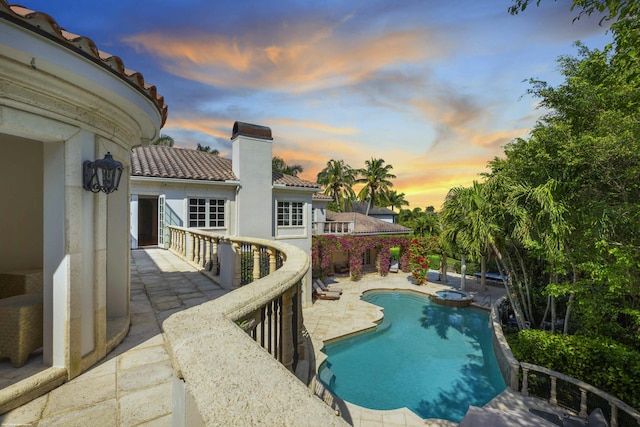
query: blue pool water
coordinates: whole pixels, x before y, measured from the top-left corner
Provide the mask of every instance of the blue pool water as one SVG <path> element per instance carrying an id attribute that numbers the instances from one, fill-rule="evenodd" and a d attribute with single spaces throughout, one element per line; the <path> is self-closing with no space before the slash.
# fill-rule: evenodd
<path id="1" fill-rule="evenodd" d="M 329 357 L 319 370 L 319 377 L 326 387 L 342 399 L 367 408 L 385 410 L 407 407 L 423 418 L 439 418 L 458 422 L 464 417 L 469 405 L 482 406 L 506 388 L 492 349 L 488 313 L 474 308 L 453 308 L 431 303 L 426 296 L 409 292 L 385 291 L 373 291 L 365 294 L 362 299 L 384 308 L 384 319 L 376 330 L 326 344 L 323 350 Z"/>

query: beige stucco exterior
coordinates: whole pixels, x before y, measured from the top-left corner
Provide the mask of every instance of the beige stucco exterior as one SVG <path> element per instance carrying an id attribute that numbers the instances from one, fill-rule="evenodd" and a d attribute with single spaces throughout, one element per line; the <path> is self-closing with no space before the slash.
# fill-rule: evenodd
<path id="1" fill-rule="evenodd" d="M 76 53 L 67 46 L 7 20 L 0 19 L 0 147 L 3 153 L 0 171 L 0 199 L 3 205 L 0 215 L 0 273 L 29 269 L 41 269 L 43 273 L 43 358 L 46 365 L 65 372 L 66 379 L 73 378 L 105 356 L 125 335 L 129 324 L 129 222 L 129 152 L 132 146 L 143 144 L 157 137 L 162 121 L 162 113 L 151 99 L 121 77 L 92 60 Z M 125 167 L 119 190 L 109 195 L 86 192 L 82 186 L 82 162 L 101 158 L 108 152 Z M 11 397 L 11 390 L 0 391 L 0 404 Z"/>

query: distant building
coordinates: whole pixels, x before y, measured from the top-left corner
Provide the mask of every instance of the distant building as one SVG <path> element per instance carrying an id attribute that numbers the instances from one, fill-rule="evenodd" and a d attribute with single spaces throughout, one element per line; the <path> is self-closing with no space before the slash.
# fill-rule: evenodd
<path id="1" fill-rule="evenodd" d="M 317 184 L 289 175 L 272 172 L 272 152 L 273 140 L 270 128 L 236 121 L 232 131 L 232 159 L 226 159 L 210 153 L 190 149 L 154 146 L 134 148 L 132 152 L 130 242 L 131 248 L 154 245 L 166 248 L 168 236 L 167 226 L 172 225 L 209 231 L 228 236 L 244 236 L 285 241 L 304 250 L 310 255 L 314 211 L 312 196 L 321 189 Z M 304 287 L 307 303 L 311 303 L 311 277 L 310 272 Z"/>

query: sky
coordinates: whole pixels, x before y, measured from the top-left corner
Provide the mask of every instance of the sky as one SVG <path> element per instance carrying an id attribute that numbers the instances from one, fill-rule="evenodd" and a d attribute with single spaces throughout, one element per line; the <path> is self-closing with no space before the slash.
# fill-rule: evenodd
<path id="1" fill-rule="evenodd" d="M 576 40 L 598 50 L 611 41 L 611 35 L 599 23 L 599 16 L 575 20 L 568 0 L 542 1 L 540 6 L 530 5 L 525 12 L 515 16 L 508 14 L 509 0 L 291 0 L 281 1 L 259 0 L 110 0 L 22 0 L 22 6 L 51 15 L 65 30 L 93 39 L 99 49 L 121 57 L 126 67 L 143 73 L 146 82 L 155 85 L 169 107 L 169 117 L 161 133 L 172 136 L 179 147 L 195 148 L 198 143 L 217 149 L 223 157 L 231 157 L 231 131 L 235 120 L 271 127 L 273 138 L 273 154 L 305 169 L 297 176 L 314 182 L 329 160 L 340 160 L 357 169 L 365 167 L 365 160 L 380 159 L 393 166 L 393 189 L 404 194 L 410 208 L 433 206 L 438 210 L 451 187 L 472 185 L 491 159 L 502 156 L 504 145 L 516 138 L 525 138 L 543 112 L 528 93 L 530 77 L 556 85 L 563 81 L 556 62 L 560 55 L 577 55 Z"/>

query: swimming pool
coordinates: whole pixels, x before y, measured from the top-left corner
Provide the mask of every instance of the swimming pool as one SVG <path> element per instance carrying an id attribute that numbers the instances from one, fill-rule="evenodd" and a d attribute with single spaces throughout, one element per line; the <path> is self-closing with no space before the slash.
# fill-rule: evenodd
<path id="1" fill-rule="evenodd" d="M 432 303 L 426 295 L 409 292 L 387 291 L 369 291 L 361 298 L 384 308 L 384 320 L 375 330 L 324 345 L 323 351 L 328 357 L 319 370 L 319 378 L 329 390 L 344 400 L 366 408 L 385 410 L 406 407 L 423 418 L 440 418 L 458 422 L 464 417 L 469 405 L 482 406 L 506 388 L 492 349 L 488 313 L 474 308 L 453 308 Z"/>

